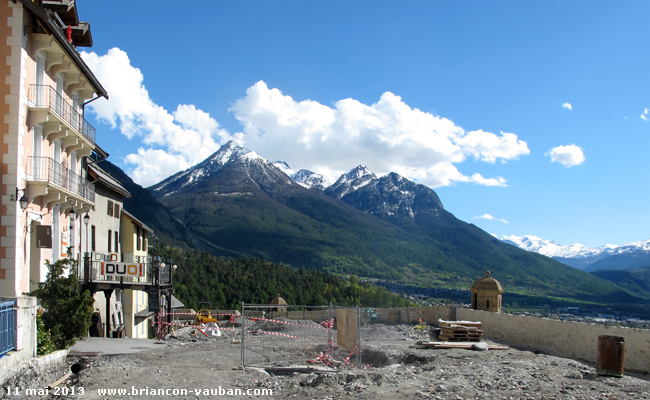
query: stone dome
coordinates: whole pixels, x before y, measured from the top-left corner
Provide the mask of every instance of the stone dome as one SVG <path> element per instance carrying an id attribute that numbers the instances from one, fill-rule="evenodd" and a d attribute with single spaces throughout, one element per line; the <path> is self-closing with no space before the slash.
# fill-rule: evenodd
<path id="1" fill-rule="evenodd" d="M 478 280 L 474 283 L 470 289 L 471 292 L 486 291 L 491 291 L 501 293 L 505 293 L 500 283 L 495 279 L 490 277 L 490 271 L 485 271 L 485 277 Z"/>
<path id="2" fill-rule="evenodd" d="M 271 300 L 270 304 L 275 305 L 286 305 L 288 304 L 285 299 L 284 299 L 278 294 L 279 295 L 275 298 Z"/>

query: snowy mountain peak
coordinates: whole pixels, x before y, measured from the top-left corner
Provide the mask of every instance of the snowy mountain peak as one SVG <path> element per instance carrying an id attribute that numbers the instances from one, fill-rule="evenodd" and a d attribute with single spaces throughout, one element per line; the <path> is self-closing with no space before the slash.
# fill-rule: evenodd
<path id="1" fill-rule="evenodd" d="M 360 188 L 365 186 L 377 179 L 376 175 L 370 171 L 365 165 L 359 165 L 343 175 L 332 185 L 327 188 L 327 192 L 331 195 L 339 199 L 347 194 L 355 191 Z"/>
<path id="2" fill-rule="evenodd" d="M 598 247 L 588 247 L 578 243 L 569 245 L 560 245 L 551 240 L 545 240 L 532 235 L 517 236 L 513 235 L 511 236 L 502 236 L 500 240 L 516 246 L 525 250 L 539 253 L 551 257 L 559 257 L 574 258 L 595 256 L 603 254 L 610 255 L 626 253 L 638 251 L 650 251 L 650 239 L 642 241 L 628 243 L 620 246 L 609 244 Z"/>
<path id="3" fill-rule="evenodd" d="M 200 163 L 184 171 L 178 173 L 149 188 L 155 192 L 171 194 L 177 192 L 185 187 L 189 185 L 194 186 L 220 171 L 228 165 L 236 165 L 245 170 L 250 171 L 251 167 L 263 171 L 267 175 L 279 175 L 284 180 L 289 181 L 289 179 L 277 169 L 268 161 L 254 151 L 239 145 L 233 141 L 229 141 L 209 157 Z"/>
<path id="4" fill-rule="evenodd" d="M 287 175 L 291 177 L 291 175 L 295 174 L 295 172 L 286 162 L 282 161 L 275 161 L 271 163 Z"/>
<path id="5" fill-rule="evenodd" d="M 606 246 L 594 248 L 590 248 L 578 243 L 570 245 L 560 245 L 551 240 L 545 240 L 532 235 L 517 236 L 513 235 L 511 236 L 503 236 L 500 240 L 518 247 L 525 250 L 545 255 L 549 257 L 565 257 L 569 258 L 594 256 L 598 255 L 610 247 Z"/>
<path id="6" fill-rule="evenodd" d="M 197 167 L 203 164 L 208 160 L 211 164 L 216 163 L 220 165 L 224 165 L 234 159 L 251 160 L 262 160 L 268 162 L 262 157 L 254 151 L 239 145 L 233 141 L 229 141 L 221 147 L 221 148 L 205 161 L 197 165 Z"/>
<path id="7" fill-rule="evenodd" d="M 352 169 L 344 175 L 347 180 L 351 180 L 358 179 L 368 176 L 372 176 L 370 177 L 375 178 L 377 177 L 364 165 L 358 165 L 358 166 Z"/>
<path id="8" fill-rule="evenodd" d="M 297 183 L 306 188 L 313 189 L 323 190 L 330 184 L 324 176 L 305 169 L 301 169 L 301 170 L 294 174 L 290 176 L 293 181 Z"/>

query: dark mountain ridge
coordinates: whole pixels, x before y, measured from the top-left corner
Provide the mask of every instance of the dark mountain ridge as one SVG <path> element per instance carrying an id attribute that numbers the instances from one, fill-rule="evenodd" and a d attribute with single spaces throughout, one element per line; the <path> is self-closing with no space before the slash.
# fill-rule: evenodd
<path id="1" fill-rule="evenodd" d="M 538 254 L 527 252 L 503 243 L 475 226 L 459 220 L 444 209 L 440 200 L 433 190 L 394 173 L 378 178 L 361 165 L 343 176 L 324 193 L 306 188 L 294 182 L 278 168 L 255 153 L 230 142 L 203 162 L 171 177 L 150 188 L 158 199 L 202 241 L 213 253 L 265 258 L 271 261 L 347 274 L 387 279 L 426 286 L 468 286 L 488 268 L 505 286 L 570 297 L 581 296 L 586 299 L 602 299 L 603 295 L 631 302 L 631 296 L 617 286 Z"/>

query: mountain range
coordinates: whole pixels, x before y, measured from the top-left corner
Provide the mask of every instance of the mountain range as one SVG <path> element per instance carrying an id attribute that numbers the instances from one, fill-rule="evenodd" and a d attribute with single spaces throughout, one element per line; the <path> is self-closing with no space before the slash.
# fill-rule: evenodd
<path id="1" fill-rule="evenodd" d="M 418 286 L 468 287 L 488 269 L 512 293 L 530 293 L 593 301 L 634 302 L 639 299 L 628 290 L 540 254 L 525 251 L 497 239 L 474 225 L 459 220 L 446 210 L 435 191 L 392 172 L 379 178 L 364 166 L 357 166 L 330 185 L 322 176 L 306 170 L 294 171 L 285 163 L 268 161 L 255 152 L 230 142 L 204 161 L 185 171 L 180 172 L 148 188 L 160 203 L 162 208 L 186 229 L 191 242 L 217 255 L 252 258 L 257 257 L 293 266 L 395 281 Z"/>
<path id="2" fill-rule="evenodd" d="M 625 270 L 637 267 L 650 266 L 650 240 L 633 242 L 620 246 L 610 244 L 599 247 L 587 247 L 580 244 L 564 245 L 557 244 L 551 240 L 546 240 L 530 235 L 523 236 L 503 236 L 501 240 L 525 250 L 542 254 L 574 267 L 590 272 L 598 270 Z"/>

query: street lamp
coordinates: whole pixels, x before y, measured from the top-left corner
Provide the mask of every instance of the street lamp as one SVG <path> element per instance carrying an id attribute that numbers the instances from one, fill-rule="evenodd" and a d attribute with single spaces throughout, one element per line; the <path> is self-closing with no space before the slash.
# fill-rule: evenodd
<path id="1" fill-rule="evenodd" d="M 89 214 L 87 212 L 86 214 L 83 218 L 84 223 L 86 226 L 86 252 L 89 253 L 89 250 L 88 227 L 90 220 Z"/>

